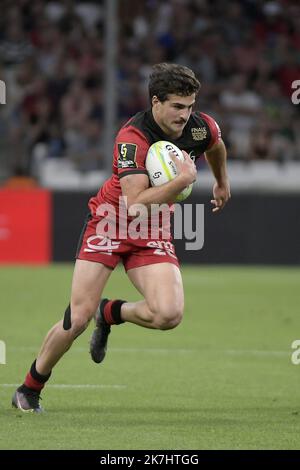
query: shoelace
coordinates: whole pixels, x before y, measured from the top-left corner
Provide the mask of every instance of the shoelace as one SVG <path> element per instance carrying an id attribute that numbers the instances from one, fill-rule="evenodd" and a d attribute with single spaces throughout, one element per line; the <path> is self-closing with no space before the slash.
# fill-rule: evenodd
<path id="1" fill-rule="evenodd" d="M 38 392 L 33 391 L 29 391 L 25 393 L 29 398 L 29 400 L 30 404 L 37 405 L 39 405 L 39 400 L 42 400 L 42 398 Z"/>

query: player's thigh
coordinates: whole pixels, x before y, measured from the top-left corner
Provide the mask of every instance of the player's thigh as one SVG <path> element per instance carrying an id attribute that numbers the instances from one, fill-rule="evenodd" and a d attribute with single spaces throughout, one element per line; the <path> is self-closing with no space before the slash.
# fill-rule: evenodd
<path id="1" fill-rule="evenodd" d="M 112 271 L 112 269 L 100 263 L 77 259 L 75 265 L 73 276 L 71 294 L 71 313 L 78 314 L 88 317 L 92 317 L 97 308 L 105 285 Z"/>
<path id="2" fill-rule="evenodd" d="M 134 268 L 127 271 L 128 277 L 140 293 L 142 294 L 146 301 L 150 310 L 156 313 L 162 313 L 166 316 L 182 316 L 184 307 L 184 293 L 181 273 L 179 268 L 174 264 L 166 262 L 167 263 L 158 263 Z"/>

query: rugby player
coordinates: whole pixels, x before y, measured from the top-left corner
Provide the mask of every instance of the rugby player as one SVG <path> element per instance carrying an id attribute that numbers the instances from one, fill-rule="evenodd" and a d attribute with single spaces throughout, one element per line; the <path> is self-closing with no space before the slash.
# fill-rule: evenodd
<path id="1" fill-rule="evenodd" d="M 73 277 L 70 303 L 65 312 L 63 320 L 59 321 L 48 333 L 37 357 L 32 364 L 23 384 L 16 390 L 12 400 L 13 406 L 24 411 L 41 412 L 40 393 L 51 374 L 53 368 L 79 335 L 86 329 L 91 319 L 95 319 L 95 327 L 90 344 L 91 357 L 97 363 L 102 362 L 106 353 L 108 336 L 112 326 L 130 322 L 142 327 L 164 330 L 175 328 L 182 320 L 184 308 L 184 294 L 179 264 L 170 235 L 168 239 L 159 236 L 155 239 L 151 238 L 150 228 L 147 238 L 132 238 L 129 232 L 125 238 L 119 235 L 123 225 L 137 216 L 137 207 L 142 205 L 148 209 L 154 204 L 171 204 L 179 193 L 196 179 L 195 160 L 204 154 L 215 178 L 212 203 L 214 212 L 221 211 L 231 195 L 226 166 L 226 151 L 218 125 L 213 118 L 199 111 L 192 111 L 201 85 L 191 69 L 175 64 L 162 63 L 154 65 L 149 81 L 150 108 L 135 115 L 120 129 L 115 140 L 113 155 L 112 175 L 103 185 L 96 196 L 89 201 L 89 212 L 79 243 Z M 169 141 L 184 151 L 185 161 L 176 160 L 178 174 L 173 180 L 158 187 L 151 187 L 145 166 L 148 149 L 153 143 L 162 140 Z M 121 260 L 130 280 L 143 297 L 143 301 L 131 302 L 126 300 L 102 298 L 102 292 L 113 270 Z M 114 237 L 108 236 L 101 223 L 107 215 L 102 207 L 116 213 Z M 127 211 L 120 211 L 120 199 L 126 202 Z"/>

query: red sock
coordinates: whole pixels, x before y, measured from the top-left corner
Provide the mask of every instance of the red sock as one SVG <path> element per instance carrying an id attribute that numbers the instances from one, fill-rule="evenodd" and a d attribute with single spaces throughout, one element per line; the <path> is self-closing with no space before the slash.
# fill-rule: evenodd
<path id="1" fill-rule="evenodd" d="M 45 384 L 38 381 L 33 378 L 30 372 L 27 373 L 24 383 L 27 387 L 36 391 L 41 391 L 43 388 Z"/>
<path id="2" fill-rule="evenodd" d="M 121 300 L 110 300 L 105 304 L 103 312 L 104 320 L 105 320 L 107 324 L 111 325 L 124 323 L 124 322 L 121 317 L 121 307 L 124 302 L 125 304 L 125 301 Z"/>
<path id="3" fill-rule="evenodd" d="M 24 383 L 25 386 L 38 392 L 42 390 L 45 384 L 51 376 L 51 371 L 49 374 L 45 375 L 40 374 L 36 369 L 36 360 L 35 360 L 32 365 L 30 370 L 26 376 Z"/>
<path id="4" fill-rule="evenodd" d="M 111 308 L 113 301 L 113 300 L 107 302 L 104 308 L 103 315 L 106 322 L 106 323 L 110 325 L 115 324 L 114 320 L 113 320 L 111 312 Z"/>

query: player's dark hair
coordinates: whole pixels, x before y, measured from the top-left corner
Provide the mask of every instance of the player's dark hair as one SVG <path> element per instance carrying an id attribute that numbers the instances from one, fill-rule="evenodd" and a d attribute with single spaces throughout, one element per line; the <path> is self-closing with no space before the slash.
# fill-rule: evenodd
<path id="1" fill-rule="evenodd" d="M 169 94 L 175 94 L 181 96 L 189 96 L 194 93 L 197 94 L 200 89 L 201 85 L 192 70 L 185 66 L 169 63 L 160 63 L 153 66 L 152 69 L 149 80 L 149 91 L 150 101 L 154 95 L 162 102 L 167 100 Z"/>

